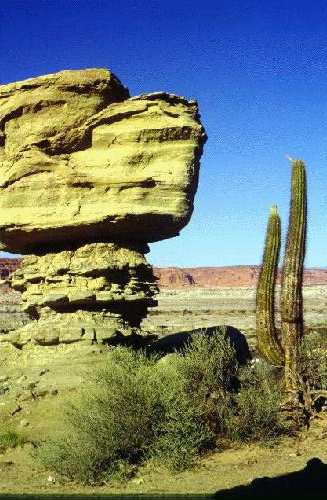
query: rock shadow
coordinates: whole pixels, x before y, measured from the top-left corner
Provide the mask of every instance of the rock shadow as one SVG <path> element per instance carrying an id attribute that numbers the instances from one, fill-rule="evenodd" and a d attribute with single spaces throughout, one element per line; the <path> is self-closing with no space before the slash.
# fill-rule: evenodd
<path id="1" fill-rule="evenodd" d="M 327 465 L 322 462 L 319 458 L 311 458 L 303 469 L 296 472 L 290 473 L 272 478 L 264 477 L 255 479 L 248 485 L 240 486 L 227 490 L 221 490 L 215 493 L 215 500 L 222 500 L 288 500 L 294 499 L 299 500 L 306 500 L 327 499 Z"/>

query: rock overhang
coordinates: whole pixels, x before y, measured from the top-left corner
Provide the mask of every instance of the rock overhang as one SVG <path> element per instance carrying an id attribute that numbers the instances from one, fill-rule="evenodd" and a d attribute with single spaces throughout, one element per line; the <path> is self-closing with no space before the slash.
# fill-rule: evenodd
<path id="1" fill-rule="evenodd" d="M 106 70 L 67 71 L 0 87 L 0 190 L 0 238 L 3 249 L 13 252 L 38 253 L 41 248 L 58 248 L 75 242 L 114 241 L 134 241 L 151 242 L 175 236 L 188 222 L 192 213 L 194 196 L 197 188 L 200 156 L 206 136 L 199 118 L 197 103 L 175 95 L 162 92 L 142 95 L 130 98 L 127 90 L 114 75 Z"/>

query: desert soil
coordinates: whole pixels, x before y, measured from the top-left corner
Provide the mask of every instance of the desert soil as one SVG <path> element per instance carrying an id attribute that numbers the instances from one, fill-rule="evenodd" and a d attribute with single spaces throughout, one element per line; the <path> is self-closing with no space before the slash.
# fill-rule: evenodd
<path id="1" fill-rule="evenodd" d="M 147 319 L 142 322 L 144 328 L 161 335 L 198 328 L 221 325 L 230 325 L 238 328 L 245 333 L 251 346 L 255 347 L 255 287 L 232 287 L 209 288 L 192 288 L 192 287 L 176 290 L 163 289 L 158 296 L 158 307 L 150 309 Z M 327 325 L 327 285 L 304 286 L 304 313 L 306 327 L 310 330 L 323 330 Z M 277 291 L 276 303 L 278 303 L 279 287 Z"/>
<path id="2" fill-rule="evenodd" d="M 295 439 L 286 438 L 269 447 L 250 444 L 216 453 L 200 460 L 194 469 L 176 474 L 170 474 L 164 470 L 142 467 L 133 479 L 123 484 L 115 483 L 104 485 L 100 487 L 85 487 L 72 483 L 66 483 L 50 471 L 44 469 L 32 458 L 33 450 L 32 445 L 28 443 L 21 448 L 10 450 L 0 456 L 0 493 L 33 493 L 73 493 L 88 494 L 92 493 L 107 494 L 140 494 L 205 493 L 209 494 L 227 488 L 249 484 L 253 479 L 265 476 L 272 477 L 303 469 L 310 458 L 317 457 L 327 464 L 326 430 L 327 422 L 327 416 L 320 416 L 312 424 L 310 429 Z M 55 479 L 55 483 L 48 481 L 49 474 Z"/>

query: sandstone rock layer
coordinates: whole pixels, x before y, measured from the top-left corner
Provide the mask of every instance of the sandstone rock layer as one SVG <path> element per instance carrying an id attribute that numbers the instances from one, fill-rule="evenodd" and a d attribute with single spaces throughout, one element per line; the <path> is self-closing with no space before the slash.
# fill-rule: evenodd
<path id="1" fill-rule="evenodd" d="M 196 103 L 169 94 L 159 93 L 126 99 L 128 92 L 112 74 L 104 70 L 85 70 L 64 72 L 9 85 L 0 86 L 0 238 L 3 249 L 13 252 L 38 253 L 42 247 L 65 246 L 67 242 L 110 241 L 155 241 L 176 235 L 189 220 L 193 207 L 193 200 L 197 185 L 199 160 L 205 135 L 198 118 Z"/>
<path id="2" fill-rule="evenodd" d="M 152 270 L 143 256 L 148 250 L 147 243 L 174 236 L 187 224 L 192 213 L 194 197 L 197 188 L 200 156 L 206 136 L 200 121 L 196 102 L 167 93 L 153 93 L 130 98 L 128 91 L 112 73 L 101 68 L 78 71 L 67 71 L 0 86 L 0 239 L 3 250 L 29 254 L 12 277 L 12 287 L 23 292 L 23 307 L 34 321 L 12 335 L 13 342 L 20 346 L 31 340 L 44 344 L 85 340 L 105 342 L 113 336 L 132 334 L 138 329 L 148 307 L 155 304 L 153 297 L 157 290 Z"/>
<path id="3" fill-rule="evenodd" d="M 13 274 L 11 282 L 13 288 L 22 292 L 23 307 L 35 321 L 20 330 L 20 337 L 14 339 L 17 344 L 24 344 L 33 337 L 37 343 L 44 344 L 67 343 L 87 339 L 104 342 L 113 336 L 129 334 L 140 327 L 140 322 L 146 315 L 148 307 L 157 305 L 153 297 L 158 291 L 152 268 L 146 261 L 143 253 L 148 251 L 146 245 L 130 248 L 112 243 L 90 243 L 73 250 L 50 253 L 43 256 L 28 256 L 23 260 L 22 267 Z"/>

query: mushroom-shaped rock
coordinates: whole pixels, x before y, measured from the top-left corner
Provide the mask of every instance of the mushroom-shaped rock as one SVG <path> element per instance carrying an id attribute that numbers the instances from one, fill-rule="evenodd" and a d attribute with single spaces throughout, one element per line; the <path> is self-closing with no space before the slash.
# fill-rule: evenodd
<path id="1" fill-rule="evenodd" d="M 112 73 L 103 69 L 88 69 L 79 71 L 67 71 L 0 86 L 0 240 L 2 249 L 30 255 L 23 260 L 22 267 L 12 277 L 12 287 L 23 292 L 23 305 L 34 321 L 12 335 L 13 342 L 22 345 L 30 340 L 45 344 L 89 339 L 105 341 L 114 333 L 126 335 L 138 329 L 148 307 L 155 304 L 153 297 L 157 290 L 151 266 L 147 264 L 144 255 L 148 250 L 147 243 L 175 236 L 189 222 L 198 181 L 199 162 L 206 136 L 200 121 L 196 102 L 171 94 L 160 92 L 130 98 L 128 91 Z"/>

